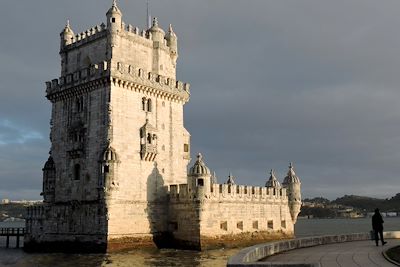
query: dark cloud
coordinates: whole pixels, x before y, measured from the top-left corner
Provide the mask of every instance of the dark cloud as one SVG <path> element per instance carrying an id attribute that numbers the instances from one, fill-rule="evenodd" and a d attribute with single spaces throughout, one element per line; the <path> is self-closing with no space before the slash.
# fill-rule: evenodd
<path id="1" fill-rule="evenodd" d="M 304 1 L 227 1 L 152 0 L 151 15 L 159 17 L 160 24 L 165 28 L 172 22 L 178 35 L 180 51 L 177 77 L 192 84 L 191 100 L 185 107 L 185 125 L 192 135 L 192 153 L 202 152 L 209 167 L 216 171 L 220 181 L 224 181 L 231 170 L 239 183 L 264 184 L 269 169 L 275 168 L 281 180 L 285 174 L 289 161 L 294 161 L 297 172 L 302 179 L 304 196 L 325 196 L 331 198 L 351 193 L 387 197 L 400 191 L 397 175 L 400 158 L 400 108 L 398 104 L 400 77 L 397 72 L 400 68 L 399 1 L 387 0 L 384 5 L 372 0 Z M 0 197 L 37 198 L 41 185 L 40 170 L 47 156 L 50 106 L 44 96 L 44 81 L 59 76 L 59 33 L 68 17 L 76 33 L 105 20 L 105 13 L 112 1 L 59 1 L 39 0 L 35 1 L 6 1 L 0 10 L 1 35 L 0 48 L 0 93 L 0 122 L 9 122 L 13 127 L 0 125 L 0 151 L 3 156 L 0 160 Z M 141 28 L 145 26 L 145 1 L 119 0 L 125 21 Z"/>

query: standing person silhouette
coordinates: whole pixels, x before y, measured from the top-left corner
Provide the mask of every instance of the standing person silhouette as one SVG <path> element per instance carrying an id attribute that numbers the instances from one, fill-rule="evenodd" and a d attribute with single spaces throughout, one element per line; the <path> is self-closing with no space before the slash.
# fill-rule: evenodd
<path id="1" fill-rule="evenodd" d="M 374 231 L 376 246 L 378 246 L 379 237 L 378 236 L 378 232 L 382 243 L 382 246 L 386 244 L 387 242 L 384 241 L 383 236 L 383 224 L 384 222 L 378 208 L 375 209 L 375 213 L 372 217 L 372 227 Z"/>

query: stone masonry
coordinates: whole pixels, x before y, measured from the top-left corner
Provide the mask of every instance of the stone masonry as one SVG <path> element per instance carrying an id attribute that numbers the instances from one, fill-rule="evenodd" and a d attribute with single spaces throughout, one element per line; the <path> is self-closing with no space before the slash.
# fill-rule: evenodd
<path id="1" fill-rule="evenodd" d="M 112 6 L 106 14 L 107 22 L 75 35 L 68 21 L 60 35 L 61 77 L 46 83 L 46 96 L 52 104 L 50 140 L 51 144 L 50 155 L 43 169 L 43 203 L 29 208 L 26 223 L 25 250 L 46 250 L 105 251 L 153 245 L 160 247 L 179 247 L 200 249 L 254 240 L 267 239 L 273 236 L 291 236 L 301 204 L 300 182 L 291 165 L 282 187 L 272 173 L 265 187 L 235 185 L 231 175 L 226 184 L 218 184 L 200 155 L 187 174 L 187 167 L 190 161 L 190 135 L 183 124 L 183 105 L 189 101 L 190 85 L 176 80 L 176 66 L 178 55 L 177 37 L 170 25 L 166 34 L 159 26 L 156 17 L 148 30 L 141 30 L 122 21 L 122 13 L 114 0 Z"/>

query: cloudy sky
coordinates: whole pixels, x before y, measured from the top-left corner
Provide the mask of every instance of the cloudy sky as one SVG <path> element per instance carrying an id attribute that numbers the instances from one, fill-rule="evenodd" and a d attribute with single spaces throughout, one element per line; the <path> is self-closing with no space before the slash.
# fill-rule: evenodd
<path id="1" fill-rule="evenodd" d="M 202 152 L 208 166 L 217 173 L 220 183 L 232 172 L 238 184 L 264 185 L 269 169 L 274 168 L 280 180 L 284 178 L 289 161 L 293 161 L 297 174 L 301 177 L 303 197 L 323 196 L 332 199 L 347 194 L 367 195 L 386 198 L 400 192 L 399 174 L 400 162 L 400 32 L 400 1 L 348 0 L 290 0 L 259 1 L 207 0 L 151 0 L 151 14 L 159 18 L 160 25 L 165 29 L 172 22 L 179 39 L 178 79 L 191 83 L 191 100 L 185 107 L 185 125 L 192 135 L 192 153 Z M 58 77 L 60 72 L 59 47 L 59 34 L 68 18 L 74 31 L 79 32 L 105 21 L 105 14 L 112 0 L 36 0 L 0 1 L 0 198 L 23 199 L 39 199 L 41 188 L 41 169 L 48 156 L 50 105 L 45 98 L 45 81 Z M 146 23 L 146 1 L 119 0 L 124 21 L 143 29 Z"/>

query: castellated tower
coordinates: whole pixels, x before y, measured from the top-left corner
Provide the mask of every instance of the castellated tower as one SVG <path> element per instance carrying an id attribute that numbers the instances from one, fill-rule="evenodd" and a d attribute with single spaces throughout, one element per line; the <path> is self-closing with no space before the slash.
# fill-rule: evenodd
<path id="1" fill-rule="evenodd" d="M 155 17 L 149 29 L 140 31 L 137 27 L 123 23 L 122 14 L 115 1 L 106 14 L 106 22 L 78 34 L 74 33 L 68 21 L 60 36 L 61 76 L 46 83 L 46 96 L 52 104 L 50 139 L 51 143 L 50 155 L 43 168 L 43 203 L 28 208 L 26 220 L 25 250 L 91 251 L 98 252 L 146 246 L 175 247 L 199 249 L 255 243 L 294 235 L 294 227 L 301 205 L 300 182 L 291 165 L 282 187 L 272 170 L 265 186 L 238 185 L 230 174 L 226 183 L 218 184 L 200 153 L 187 174 L 187 166 L 190 160 L 190 136 L 183 123 L 183 105 L 189 101 L 189 85 L 176 80 L 176 66 L 178 55 L 178 39 L 170 24 L 166 34 Z"/>
<path id="2" fill-rule="evenodd" d="M 43 189 L 44 205 L 34 207 L 28 211 L 26 249 L 44 247 L 48 244 L 65 246 L 71 243 L 71 248 L 89 248 L 95 243 L 97 250 L 106 250 L 121 243 L 113 241 L 122 238 L 139 243 L 153 242 L 153 238 L 166 231 L 167 185 L 173 183 L 185 183 L 187 179 L 187 165 L 190 159 L 190 136 L 183 124 L 183 106 L 189 99 L 189 85 L 176 80 L 176 64 L 178 56 L 177 37 L 171 25 L 166 35 L 155 18 L 151 29 L 141 30 L 122 21 L 122 13 L 115 1 L 106 14 L 106 22 L 75 35 L 69 21 L 60 35 L 61 77 L 46 83 L 46 97 L 52 102 L 51 127 L 51 147 L 50 156 L 43 169 Z"/>

